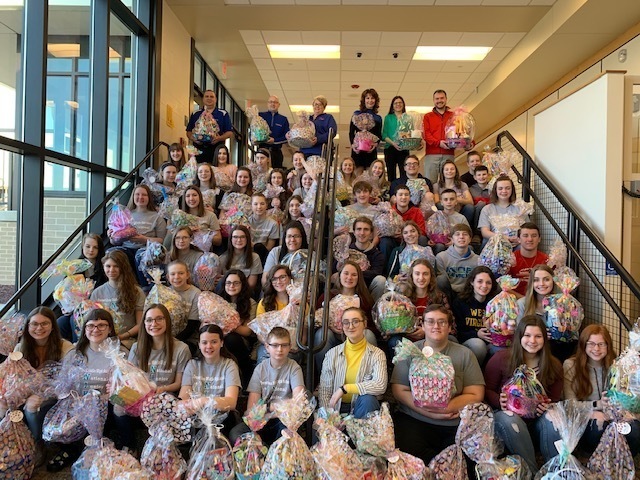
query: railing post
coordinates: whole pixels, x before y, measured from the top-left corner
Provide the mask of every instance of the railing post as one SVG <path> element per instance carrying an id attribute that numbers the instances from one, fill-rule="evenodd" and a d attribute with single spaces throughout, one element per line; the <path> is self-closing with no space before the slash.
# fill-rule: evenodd
<path id="1" fill-rule="evenodd" d="M 530 198 L 531 182 L 531 168 L 529 160 L 527 156 L 523 156 L 523 162 L 522 166 L 523 170 L 523 187 L 525 184 L 527 188 L 523 188 L 522 194 L 524 201 L 529 202 Z"/>

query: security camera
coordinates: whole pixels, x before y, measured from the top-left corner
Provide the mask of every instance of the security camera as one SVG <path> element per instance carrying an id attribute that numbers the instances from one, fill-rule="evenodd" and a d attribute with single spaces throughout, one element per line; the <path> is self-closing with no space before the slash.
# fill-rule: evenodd
<path id="1" fill-rule="evenodd" d="M 357 58 L 361 58 L 363 54 L 362 52 L 357 52 L 356 54 Z"/>
<path id="2" fill-rule="evenodd" d="M 392 54 L 394 59 L 397 59 L 399 55 L 399 53 L 397 52 L 395 52 Z"/>

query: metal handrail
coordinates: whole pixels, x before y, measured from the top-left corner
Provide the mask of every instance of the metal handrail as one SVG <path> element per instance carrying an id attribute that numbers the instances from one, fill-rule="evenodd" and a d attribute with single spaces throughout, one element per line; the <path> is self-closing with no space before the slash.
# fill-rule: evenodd
<path id="1" fill-rule="evenodd" d="M 135 176 L 142 165 L 146 163 L 156 152 L 162 146 L 169 148 L 169 144 L 159 141 L 145 156 L 120 182 L 89 215 L 68 237 L 52 255 L 46 260 L 42 264 L 12 296 L 0 311 L 0 319 L 8 313 L 27 290 L 37 281 L 40 276 L 66 249 L 77 236 L 82 233 L 88 224 L 98 213 L 104 209 L 109 202 L 120 190 L 122 186 L 128 182 Z"/>
<path id="2" fill-rule="evenodd" d="M 534 199 L 536 206 L 544 215 L 589 277 L 599 292 L 628 330 L 632 329 L 632 324 L 619 306 L 611 296 L 560 226 L 555 221 L 539 199 L 537 195 L 530 185 L 530 170 L 533 170 L 546 186 L 555 196 L 559 202 L 571 216 L 600 253 L 609 263 L 634 295 L 640 299 L 640 286 L 577 211 L 573 207 L 567 197 L 560 192 L 556 186 L 534 161 L 526 151 L 508 131 L 503 131 L 497 136 L 496 145 L 501 148 L 502 138 L 507 138 L 513 146 L 523 158 L 523 170 L 522 174 L 512 165 L 513 170 L 526 193 L 525 200 L 530 196 Z"/>

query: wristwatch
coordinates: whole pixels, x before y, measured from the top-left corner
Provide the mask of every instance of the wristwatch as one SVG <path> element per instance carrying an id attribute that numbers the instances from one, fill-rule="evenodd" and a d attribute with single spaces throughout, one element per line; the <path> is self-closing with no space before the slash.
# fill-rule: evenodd
<path id="1" fill-rule="evenodd" d="M 343 384 L 340 388 L 344 394 L 347 394 L 348 393 L 347 390 L 346 390 L 344 385 Z"/>

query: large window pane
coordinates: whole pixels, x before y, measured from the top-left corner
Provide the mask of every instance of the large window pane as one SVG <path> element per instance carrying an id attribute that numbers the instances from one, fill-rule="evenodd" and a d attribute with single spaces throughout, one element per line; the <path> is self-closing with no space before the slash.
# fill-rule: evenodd
<path id="1" fill-rule="evenodd" d="M 17 169 L 21 168 L 22 156 L 5 151 L 0 150 L 0 250 L 6 254 L 0 255 L 0 304 L 5 304 L 16 289 L 17 269 L 16 258 L 18 256 L 12 253 L 17 251 L 17 243 L 18 211 L 8 208 L 7 200 L 9 192 L 8 188 L 13 168 Z"/>
<path id="2" fill-rule="evenodd" d="M 24 8 L 20 5 L 10 9 L 0 9 L 0 131 L 0 135 L 10 138 L 22 140 L 22 136 L 19 131 L 19 100 L 21 96 L 21 66 L 22 62 L 21 53 L 21 43 Z"/>
<path id="3" fill-rule="evenodd" d="M 197 56 L 195 56 L 194 59 L 194 84 L 203 89 L 202 80 L 203 63 L 201 59 Z"/>
<path id="4" fill-rule="evenodd" d="M 133 35 L 127 28 L 115 15 L 111 14 L 110 27 L 110 46 L 108 106 L 107 123 L 108 127 L 107 140 L 107 166 L 118 169 L 129 171 L 133 165 L 131 156 L 133 151 L 133 136 L 131 130 L 133 110 L 132 97 L 131 93 L 133 72 L 135 72 L 135 59 L 132 53 Z"/>

